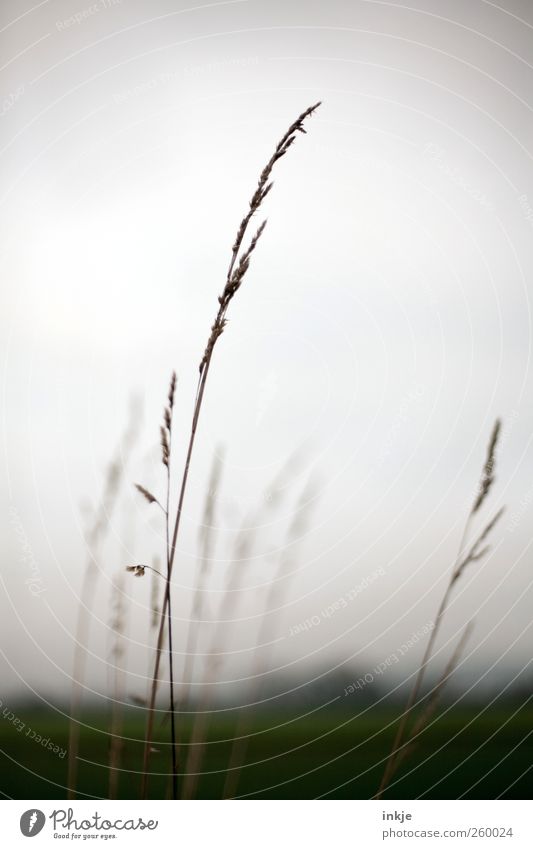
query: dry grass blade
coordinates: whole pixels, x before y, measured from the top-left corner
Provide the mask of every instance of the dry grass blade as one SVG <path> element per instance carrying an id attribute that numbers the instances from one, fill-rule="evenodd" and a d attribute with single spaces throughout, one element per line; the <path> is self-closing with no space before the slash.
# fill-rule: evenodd
<path id="1" fill-rule="evenodd" d="M 123 576 L 119 576 L 113 583 L 111 600 L 112 614 L 110 626 L 114 639 L 114 643 L 111 650 L 113 675 L 113 695 L 111 711 L 109 755 L 109 799 L 117 799 L 121 759 L 124 744 L 122 736 L 123 710 L 123 700 L 125 669 L 124 661 L 125 653 L 126 607 L 124 597 Z"/>
<path id="2" fill-rule="evenodd" d="M 76 798 L 79 742 L 79 715 L 84 685 L 85 672 L 90 626 L 90 614 L 100 569 L 99 561 L 110 519 L 115 509 L 124 471 L 138 436 L 139 425 L 142 415 L 142 409 L 138 401 L 131 403 L 129 423 L 120 443 L 119 457 L 109 465 L 99 508 L 95 514 L 93 523 L 87 535 L 87 543 L 89 550 L 89 557 L 85 571 L 81 590 L 76 630 L 73 669 L 73 684 L 69 724 L 68 799 Z"/>
<path id="3" fill-rule="evenodd" d="M 467 554 L 458 564 L 452 577 L 453 583 L 460 577 L 466 566 L 473 562 L 480 560 L 490 551 L 490 544 L 480 548 L 481 545 L 487 538 L 505 512 L 505 507 L 501 507 L 484 528 L 470 548 Z"/>
<path id="4" fill-rule="evenodd" d="M 290 127 L 277 145 L 272 156 L 261 173 L 257 187 L 249 203 L 249 210 L 240 223 L 234 243 L 224 289 L 218 299 L 219 303 L 219 310 L 211 329 L 211 333 L 202 359 L 199 366 L 200 376 L 208 365 L 216 342 L 224 330 L 226 323 L 225 316 L 231 300 L 242 284 L 245 275 L 249 267 L 251 255 L 255 249 L 266 225 L 266 221 L 262 222 L 253 237 L 248 247 L 240 254 L 245 236 L 252 218 L 259 209 L 270 191 L 273 184 L 269 181 L 275 164 L 288 150 L 295 140 L 297 131 L 305 133 L 304 121 L 311 116 L 319 106 L 319 102 L 304 111 Z"/>
<path id="5" fill-rule="evenodd" d="M 235 545 L 235 554 L 228 573 L 228 578 L 220 609 L 218 622 L 213 635 L 205 666 L 201 701 L 193 723 L 182 793 L 183 799 L 189 799 L 195 796 L 199 783 L 201 766 L 203 761 L 210 718 L 209 711 L 218 668 L 224 653 L 225 641 L 227 637 L 227 626 L 232 620 L 238 600 L 238 591 L 241 585 L 243 574 L 251 558 L 255 536 L 254 529 L 267 521 L 269 515 L 280 506 L 286 493 L 286 480 L 295 458 L 289 458 L 268 488 L 272 497 L 267 502 L 252 510 L 245 519 Z"/>
<path id="6" fill-rule="evenodd" d="M 126 571 L 133 573 L 135 577 L 143 577 L 145 573 L 145 569 L 150 567 L 140 564 L 135 565 L 126 566 Z"/>
<path id="7" fill-rule="evenodd" d="M 165 517 L 166 552 L 167 573 L 166 578 L 168 584 L 168 603 L 166 608 L 167 620 L 169 671 L 171 727 L 171 749 L 172 771 L 171 781 L 172 799 L 178 799 L 177 735 L 176 730 L 174 682 L 172 615 L 170 592 L 171 556 L 170 551 L 170 506 L 171 472 L 170 466 L 172 439 L 172 428 L 175 394 L 177 379 L 175 370 L 171 376 L 167 397 L 170 405 L 164 409 L 164 426 L 161 426 L 163 462 L 167 470 L 167 477 Z M 164 627 L 164 614 L 161 621 L 161 627 Z"/>
<path id="8" fill-rule="evenodd" d="M 136 577 L 143 577 L 146 568 L 161 576 L 166 581 L 170 581 L 170 537 L 169 514 L 171 479 L 171 457 L 173 413 L 177 380 L 176 373 L 173 371 L 167 395 L 168 403 L 163 412 L 163 423 L 160 427 L 160 432 L 163 464 L 166 468 L 166 507 L 162 506 L 155 496 L 143 486 L 135 484 L 137 489 L 149 503 L 157 503 L 164 513 L 165 519 L 166 551 L 167 575 L 163 576 L 157 569 L 146 565 L 128 566 L 126 570 L 133 573 Z M 171 747 L 172 769 L 171 776 L 172 798 L 176 799 L 178 791 L 177 746 L 175 711 L 173 648 L 171 600 L 170 595 L 161 616 L 160 628 L 164 629 L 166 623 L 168 637 L 171 732 Z M 161 632 L 158 637 L 156 667 L 152 684 L 152 691 L 154 703 L 158 684 L 159 676 L 160 657 L 163 643 Z"/>
<path id="9" fill-rule="evenodd" d="M 427 726 L 436 710 L 445 685 L 456 669 L 460 660 L 473 629 L 473 623 L 469 622 L 464 630 L 458 643 L 439 680 L 432 690 L 427 704 L 414 724 L 407 741 L 398 753 L 389 776 L 389 781 L 409 754 L 413 751 L 417 744 L 416 739 Z"/>
<path id="10" fill-rule="evenodd" d="M 200 539 L 201 545 L 201 553 L 197 571 L 197 577 L 190 620 L 188 626 L 182 691 L 180 699 L 180 707 L 184 709 L 187 705 L 194 672 L 195 659 L 199 634 L 199 625 L 203 615 L 204 603 L 204 594 L 210 570 L 213 540 L 213 527 L 215 519 L 215 511 L 216 497 L 219 491 L 223 465 L 223 458 L 221 452 L 217 452 L 213 460 L 208 487 L 205 499 Z"/>
<path id="11" fill-rule="evenodd" d="M 177 382 L 177 376 L 175 371 L 173 371 L 171 377 L 168 393 L 169 410 L 172 410 L 174 406 L 175 393 Z M 170 423 L 169 425 L 169 431 L 170 429 Z"/>
<path id="12" fill-rule="evenodd" d="M 150 504 L 155 503 L 165 512 L 163 507 L 160 503 L 158 499 L 149 491 L 146 488 L 139 484 L 135 483 L 134 485 L 137 490 L 146 500 Z"/>
<path id="13" fill-rule="evenodd" d="M 279 559 L 278 567 L 271 583 L 266 597 L 263 615 L 257 638 L 253 662 L 252 681 L 256 683 L 250 699 L 253 704 L 258 700 L 261 688 L 261 677 L 268 664 L 268 660 L 265 656 L 265 646 L 268 651 L 275 636 L 275 615 L 281 606 L 283 594 L 287 591 L 287 582 L 294 555 L 290 556 L 289 551 L 305 534 L 310 525 L 311 511 L 319 491 L 318 483 L 314 478 L 310 478 L 302 491 L 292 520 L 288 529 L 283 553 Z M 236 794 L 247 751 L 251 719 L 250 711 L 242 709 L 240 713 L 229 757 L 223 795 L 225 799 L 233 798 Z"/>
<path id="14" fill-rule="evenodd" d="M 165 579 L 160 570 L 160 558 L 156 555 L 153 560 L 154 565 L 150 570 L 151 577 L 150 592 L 150 621 L 149 625 L 151 633 L 159 629 L 161 618 L 161 604 L 160 602 Z M 129 700 L 137 707 L 147 707 L 149 702 L 149 690 L 147 690 L 147 698 L 143 697 L 135 693 L 129 694 Z M 151 683 L 151 657 L 150 659 L 146 676 L 146 681 Z M 160 582 L 162 577 L 163 583 Z"/>
<path id="15" fill-rule="evenodd" d="M 232 247 L 232 251 L 224 289 L 218 300 L 219 308 L 209 336 L 199 368 L 199 377 L 186 456 L 180 485 L 172 538 L 169 549 L 167 582 L 163 607 L 163 617 L 167 613 L 170 603 L 171 577 L 190 467 L 208 374 L 215 345 L 226 325 L 226 314 L 232 299 L 242 283 L 250 262 L 250 257 L 263 231 L 264 225 L 260 227 L 240 257 L 239 265 L 235 268 L 249 224 L 254 214 L 258 211 L 271 188 L 272 184 L 269 180 L 275 164 L 287 151 L 294 142 L 297 132 L 304 132 L 304 123 L 315 111 L 320 104 L 317 103 L 307 109 L 293 122 L 276 147 L 274 153 L 261 173 L 257 187 L 250 202 L 248 211 L 242 220 Z M 154 721 L 155 701 L 163 635 L 163 624 L 159 633 L 147 724 L 144 752 L 141 797 L 146 798 L 148 790 L 148 780 Z"/>
<path id="16" fill-rule="evenodd" d="M 495 454 L 498 441 L 501 430 L 501 422 L 498 418 L 494 425 L 487 449 L 487 456 L 480 485 L 479 492 L 472 509 L 472 513 L 478 512 L 489 493 L 495 479 L 494 475 L 495 459 Z"/>
<path id="17" fill-rule="evenodd" d="M 160 426 L 161 441 L 162 457 L 162 461 L 164 465 L 168 468 L 169 467 L 170 453 L 169 437 L 170 425 L 167 429 L 166 422 L 167 411 L 165 409 L 165 426 Z"/>
<path id="18" fill-rule="evenodd" d="M 204 594 L 211 568 L 211 562 L 214 534 L 215 510 L 216 498 L 219 492 L 223 465 L 223 452 L 219 449 L 215 454 L 213 459 L 208 486 L 205 497 L 203 515 L 200 533 L 200 556 L 197 566 L 195 584 L 191 614 L 187 624 L 187 632 L 185 640 L 185 660 L 180 691 L 176 706 L 176 712 L 179 716 L 188 706 L 195 668 L 197 648 L 201 622 L 204 615 Z M 165 725 L 171 711 L 164 716 L 161 725 Z M 179 739 L 177 745 L 177 753 L 179 758 L 181 749 Z"/>
<path id="19" fill-rule="evenodd" d="M 150 600 L 150 628 L 153 629 L 158 626 L 160 619 L 160 614 L 159 595 L 160 585 L 156 578 L 156 574 L 162 575 L 161 574 L 158 568 L 159 564 L 159 559 L 155 557 L 154 561 L 155 567 L 152 571 L 151 591 Z"/>
<path id="20" fill-rule="evenodd" d="M 499 418 L 495 424 L 488 444 L 487 457 L 483 470 L 480 492 L 468 516 L 461 541 L 448 584 L 438 609 L 434 624 L 404 712 L 401 718 L 385 768 L 379 790 L 375 798 L 380 798 L 385 790 L 396 767 L 398 753 L 401 749 L 410 715 L 419 695 L 426 670 L 432 655 L 437 636 L 454 586 L 469 564 L 478 560 L 488 552 L 488 547 L 478 548 L 488 537 L 503 514 L 504 508 L 500 509 L 486 525 L 465 556 L 463 554 L 464 546 L 470 526 L 471 520 L 487 496 L 494 480 L 495 451 L 501 426 Z"/>

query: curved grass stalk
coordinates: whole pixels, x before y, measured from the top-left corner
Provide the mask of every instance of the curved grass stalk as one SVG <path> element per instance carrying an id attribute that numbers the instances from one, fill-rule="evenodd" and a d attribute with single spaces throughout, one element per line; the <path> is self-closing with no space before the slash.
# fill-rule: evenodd
<path id="1" fill-rule="evenodd" d="M 402 715 L 384 771 L 378 792 L 374 798 L 381 798 L 393 774 L 396 770 L 399 754 L 403 746 L 408 722 L 418 699 L 427 668 L 432 656 L 435 643 L 455 585 L 465 570 L 471 563 L 481 559 L 489 552 L 490 546 L 485 544 L 489 535 L 501 517 L 505 508 L 501 508 L 486 525 L 465 554 L 464 551 L 473 518 L 482 506 L 490 491 L 494 482 L 495 453 L 502 424 L 498 418 L 495 423 L 489 442 L 478 493 L 468 516 L 450 578 L 437 612 L 432 630 L 405 709 Z"/>
<path id="2" fill-rule="evenodd" d="M 295 141 L 298 132 L 305 133 L 304 121 L 313 114 L 320 104 L 316 103 L 304 111 L 291 125 L 277 145 L 273 154 L 261 173 L 257 187 L 249 203 L 249 209 L 240 223 L 232 248 L 230 261 L 223 293 L 218 297 L 219 306 L 199 368 L 199 377 L 185 462 L 178 497 L 177 507 L 169 555 L 162 618 L 158 638 L 148 713 L 143 760 L 141 791 L 142 799 L 147 797 L 150 759 L 153 735 L 156 696 L 165 621 L 170 603 L 172 572 L 191 463 L 206 386 L 215 346 L 226 326 L 228 309 L 233 298 L 240 287 L 250 266 L 251 257 L 264 231 L 266 221 L 262 222 L 246 247 L 242 246 L 253 216 L 259 210 L 273 185 L 270 179 L 275 163 L 284 156 Z"/>

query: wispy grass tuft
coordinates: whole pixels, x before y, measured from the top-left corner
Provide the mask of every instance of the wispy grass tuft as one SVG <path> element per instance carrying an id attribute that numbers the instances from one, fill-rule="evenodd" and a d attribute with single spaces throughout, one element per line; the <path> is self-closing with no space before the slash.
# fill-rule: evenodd
<path id="1" fill-rule="evenodd" d="M 498 418 L 494 425 L 487 449 L 487 456 L 480 484 L 478 497 L 476 499 L 472 508 L 472 514 L 476 514 L 483 504 L 489 493 L 495 479 L 494 471 L 495 465 L 495 453 L 501 429 L 501 422 Z"/>
<path id="2" fill-rule="evenodd" d="M 268 667 L 268 654 L 276 635 L 276 622 L 290 576 L 290 572 L 294 559 L 295 548 L 304 537 L 310 526 L 311 513 L 317 499 L 319 489 L 317 477 L 311 476 L 302 490 L 293 517 L 288 526 L 284 547 L 278 558 L 278 564 L 266 595 L 263 613 L 256 641 L 251 678 L 253 685 L 249 700 L 252 705 L 259 700 L 263 675 Z M 236 795 L 243 767 L 245 762 L 252 717 L 251 708 L 240 710 L 233 742 L 231 747 L 222 798 L 229 799 Z"/>
<path id="3" fill-rule="evenodd" d="M 71 705 L 70 709 L 68 771 L 67 782 L 69 799 L 76 798 L 78 767 L 79 737 L 79 717 L 83 695 L 90 628 L 90 617 L 97 583 L 101 568 L 102 551 L 110 520 L 115 510 L 126 467 L 139 433 L 140 422 L 142 418 L 142 406 L 135 398 L 131 404 L 127 428 L 121 439 L 117 458 L 109 464 L 100 503 L 94 514 L 93 521 L 87 533 L 87 545 L 89 554 L 81 588 L 75 637 Z"/>
<path id="4" fill-rule="evenodd" d="M 163 412 L 163 423 L 160 427 L 161 445 L 161 457 L 162 463 L 166 470 L 166 493 L 165 506 L 149 491 L 143 485 L 135 484 L 136 489 L 140 492 L 149 504 L 156 503 L 164 513 L 165 519 L 166 553 L 167 574 L 165 580 L 169 582 L 171 569 L 170 556 L 170 502 L 171 480 L 171 454 L 173 415 L 177 382 L 177 377 L 174 371 L 171 376 L 167 397 L 168 403 Z M 171 600 L 169 596 L 165 609 L 161 612 L 161 627 L 163 629 L 166 621 L 168 640 L 171 732 L 171 757 L 172 761 L 171 784 L 172 798 L 176 800 L 178 793 L 177 736 L 176 729 L 174 679 L 173 644 Z M 160 662 L 163 640 L 158 638 L 156 666 L 152 682 L 151 697 L 155 705 L 159 676 Z M 157 570 L 149 566 L 138 565 L 126 567 L 128 571 L 133 572 L 136 577 L 142 577 L 146 569 L 150 569 L 153 573 L 160 574 Z"/>
<path id="5" fill-rule="evenodd" d="M 304 123 L 316 110 L 320 104 L 316 103 L 304 111 L 290 126 L 276 146 L 272 155 L 260 174 L 257 186 L 250 200 L 247 211 L 240 223 L 231 251 L 230 261 L 223 290 L 218 299 L 218 309 L 199 366 L 199 375 L 186 456 L 179 488 L 172 538 L 169 533 L 169 499 L 167 495 L 166 519 L 167 527 L 167 571 L 165 592 L 148 713 L 143 762 L 141 793 L 142 799 L 147 797 L 150 760 L 153 736 L 155 704 L 161 652 L 166 621 L 169 637 L 169 659 L 171 666 L 171 690 L 173 690 L 172 678 L 171 607 L 171 578 L 191 462 L 206 385 L 215 347 L 227 324 L 227 313 L 232 300 L 242 284 L 249 269 L 252 256 L 264 231 L 266 224 L 265 219 L 258 227 L 246 246 L 245 241 L 252 218 L 258 213 L 272 188 L 271 175 L 276 164 L 288 151 L 299 133 L 306 133 Z M 164 424 L 161 428 L 162 458 L 168 472 L 168 492 L 170 488 L 171 420 L 173 393 L 172 384 L 169 393 L 169 407 L 164 414 Z M 173 759 L 175 761 L 174 700 L 171 692 L 171 714 L 173 726 Z M 176 771 L 174 762 L 173 767 L 174 776 Z M 177 790 L 174 782 L 174 795 Z"/>
<path id="6" fill-rule="evenodd" d="M 419 696 L 427 668 L 432 656 L 435 643 L 455 585 L 468 566 L 486 556 L 490 550 L 490 545 L 483 545 L 497 524 L 504 512 L 504 507 L 500 508 L 488 522 L 464 555 L 464 550 L 473 517 L 477 514 L 489 494 L 495 479 L 494 475 L 496 450 L 501 429 L 501 423 L 499 419 L 495 422 L 488 444 L 486 461 L 483 468 L 478 494 L 468 515 L 456 558 L 452 568 L 450 579 L 438 609 L 432 630 L 405 709 L 399 724 L 376 798 L 381 798 L 399 764 L 402 748 L 408 745 L 410 738 L 404 743 L 408 723 Z"/>

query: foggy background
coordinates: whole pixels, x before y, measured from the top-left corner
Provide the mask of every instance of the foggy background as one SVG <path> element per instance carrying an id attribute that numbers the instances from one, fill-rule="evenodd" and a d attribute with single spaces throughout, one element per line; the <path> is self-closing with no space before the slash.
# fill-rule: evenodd
<path id="1" fill-rule="evenodd" d="M 77 607 L 90 547 L 87 539 L 111 460 L 123 466 L 121 490 L 97 564 L 100 572 L 91 619 L 89 686 L 96 697 L 107 694 L 114 663 L 112 585 L 122 594 L 128 650 L 118 662 L 128 670 L 125 693 L 144 696 L 153 653 L 149 581 L 125 574 L 125 564 L 152 562 L 165 551 L 163 519 L 132 488 L 139 481 L 163 498 L 165 480 L 159 452 L 159 424 L 172 368 L 177 370 L 175 495 L 186 443 L 199 365 L 223 285 L 233 239 L 261 170 L 287 126 L 312 102 L 324 101 L 274 175 L 275 185 L 264 208 L 269 221 L 215 354 L 200 425 L 173 579 L 176 655 L 180 664 L 198 556 L 204 498 L 214 454 L 225 456 L 220 487 L 214 495 L 216 535 L 200 648 L 209 652 L 241 527 L 254 531 L 252 557 L 241 568 L 236 602 L 217 666 L 220 697 L 237 700 L 255 673 L 254 648 L 269 585 L 283 555 L 289 560 L 273 617 L 265 685 L 282 678 L 288 689 L 337 668 L 364 675 L 434 619 L 479 479 L 490 431 L 498 415 L 504 423 L 494 486 L 482 520 L 504 503 L 508 506 L 488 558 L 469 567 L 454 596 L 433 669 L 442 668 L 467 621 L 476 625 L 457 679 L 497 693 L 517 675 L 527 676 L 531 656 L 533 468 L 531 354 L 533 13 L 527 2 L 445 2 L 291 2 L 251 0 L 192 5 L 169 2 L 3 2 L 1 9 L 1 334 L 2 390 L 1 683 L 5 696 L 62 702 L 70 691 Z M 382 679 L 393 690 L 415 670 L 425 641 L 420 640 Z M 306 522 L 287 547 L 287 530 L 304 491 Z M 133 403 L 140 434 L 128 459 L 123 442 Z M 282 492 L 272 490 L 282 469 Z"/>

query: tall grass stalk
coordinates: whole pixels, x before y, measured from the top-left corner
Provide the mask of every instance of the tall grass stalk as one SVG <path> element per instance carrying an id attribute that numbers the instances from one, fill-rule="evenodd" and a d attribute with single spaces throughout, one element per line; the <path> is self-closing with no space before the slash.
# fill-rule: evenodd
<path id="1" fill-rule="evenodd" d="M 221 454 L 217 452 L 213 459 L 208 486 L 205 496 L 204 509 L 200 534 L 200 557 L 198 562 L 194 584 L 192 607 L 185 638 L 185 657 L 181 685 L 174 712 L 179 716 L 186 710 L 189 702 L 194 673 L 200 627 L 204 609 L 204 594 L 211 567 L 211 556 L 214 536 L 213 529 L 215 514 L 215 499 L 219 489 L 223 463 Z M 181 754 L 181 742 L 179 734 L 176 740 L 176 749 L 178 760 Z M 170 714 L 165 714 L 161 725 L 164 726 Z"/>
<path id="2" fill-rule="evenodd" d="M 123 747 L 122 730 L 125 668 L 126 650 L 125 646 L 126 610 L 123 574 L 121 573 L 113 583 L 111 600 L 112 614 L 110 626 L 113 637 L 113 644 L 111 649 L 112 689 L 112 698 L 110 728 L 109 761 L 109 784 L 108 793 L 109 799 L 117 799 L 121 759 Z"/>
<path id="3" fill-rule="evenodd" d="M 389 781 L 405 759 L 417 745 L 417 738 L 428 725 L 438 706 L 445 685 L 455 672 L 473 629 L 473 623 L 469 622 L 463 631 L 457 645 L 440 677 L 428 696 L 428 700 L 413 726 L 405 745 L 399 750 L 389 778 Z"/>
<path id="4" fill-rule="evenodd" d="M 102 497 L 87 536 L 89 555 L 81 587 L 75 636 L 72 690 L 70 710 L 69 731 L 68 772 L 67 780 L 69 800 L 76 798 L 78 767 L 80 712 L 83 694 L 87 659 L 87 649 L 90 633 L 90 619 L 98 578 L 101 571 L 100 562 L 102 551 L 110 520 L 115 509 L 126 466 L 138 436 L 142 410 L 138 401 L 134 400 L 131 404 L 128 425 L 121 440 L 117 458 L 110 463 L 107 470 Z"/>
<path id="5" fill-rule="evenodd" d="M 171 473 L 172 427 L 176 381 L 176 373 L 173 371 L 168 394 L 168 405 L 165 409 L 164 414 L 165 423 L 161 430 L 163 461 L 167 471 L 166 490 L 165 519 L 166 553 L 167 572 L 166 579 L 170 583 L 171 564 L 170 549 L 170 507 Z M 178 772 L 174 682 L 172 618 L 171 597 L 169 592 L 167 606 L 167 622 L 170 694 L 171 739 L 172 783 L 172 799 L 178 799 Z"/>
<path id="6" fill-rule="evenodd" d="M 196 711 L 191 732 L 182 796 L 186 799 L 193 798 L 197 791 L 205 750 L 210 718 L 209 713 L 217 671 L 224 653 L 228 625 L 233 619 L 244 572 L 249 565 L 256 536 L 255 528 L 269 521 L 269 517 L 283 502 L 287 488 L 286 481 L 290 470 L 295 464 L 292 456 L 283 466 L 268 487 L 269 498 L 251 510 L 245 518 L 235 544 L 234 556 L 230 566 L 218 618 L 211 641 L 205 665 L 201 699 Z"/>
<path id="7" fill-rule="evenodd" d="M 443 618 L 448 608 L 450 598 L 457 582 L 470 564 L 483 558 L 490 550 L 487 539 L 503 514 L 505 508 L 501 507 L 467 549 L 466 545 L 472 521 L 484 503 L 491 489 L 495 479 L 494 473 L 496 449 L 501 428 L 501 420 L 496 420 L 489 442 L 478 493 L 467 518 L 456 558 L 453 565 L 449 581 L 439 606 L 423 657 L 417 672 L 413 686 L 395 736 L 390 754 L 386 763 L 380 786 L 375 798 L 381 798 L 397 766 L 399 752 L 402 747 L 409 719 L 419 696 L 427 668 L 430 661 Z"/>
<path id="8" fill-rule="evenodd" d="M 294 142 L 298 132 L 305 133 L 304 122 L 313 114 L 320 104 L 316 103 L 304 111 L 292 124 L 276 146 L 274 152 L 261 173 L 257 187 L 249 203 L 249 208 L 239 226 L 232 250 L 224 288 L 218 299 L 219 306 L 199 368 L 199 376 L 186 457 L 181 480 L 169 556 L 162 619 L 158 639 L 148 714 L 144 751 L 141 796 L 147 798 L 150 761 L 150 751 L 152 745 L 156 694 L 165 621 L 170 603 L 171 587 L 171 578 L 193 451 L 208 377 L 215 347 L 226 326 L 228 309 L 234 296 L 242 284 L 250 265 L 251 257 L 264 231 L 266 220 L 260 224 L 245 248 L 243 244 L 253 217 L 258 212 L 272 187 L 270 178 L 275 165 L 287 152 Z"/>
<path id="9" fill-rule="evenodd" d="M 200 537 L 200 557 L 197 569 L 192 606 L 185 643 L 185 657 L 182 686 L 180 694 L 178 709 L 183 710 L 188 705 L 194 672 L 200 627 L 204 610 L 204 595 L 211 567 L 212 548 L 214 535 L 213 528 L 215 517 L 215 505 L 220 485 L 223 463 L 222 455 L 218 451 L 213 460 L 208 487 L 205 497 L 204 509 Z"/>
<path id="10" fill-rule="evenodd" d="M 290 576 L 290 568 L 294 561 L 294 548 L 305 535 L 310 525 L 311 512 L 318 490 L 317 481 L 310 477 L 299 498 L 294 515 L 288 527 L 284 549 L 278 561 L 278 566 L 268 589 L 254 652 L 252 678 L 253 684 L 250 702 L 255 702 L 260 696 L 262 675 L 268 666 L 268 657 L 265 657 L 265 650 L 269 650 L 275 637 L 277 614 L 280 609 Z M 225 799 L 233 798 L 236 794 L 247 751 L 251 721 L 250 709 L 240 711 L 233 742 L 231 747 L 223 793 Z"/>
<path id="11" fill-rule="evenodd" d="M 164 407 L 163 423 L 160 427 L 161 445 L 161 457 L 163 465 L 166 469 L 166 493 L 164 506 L 149 490 L 139 484 L 134 485 L 149 504 L 157 504 L 164 514 L 165 520 L 166 560 L 166 582 L 170 577 L 170 506 L 173 417 L 177 380 L 176 373 L 173 371 L 167 395 L 168 405 Z M 171 598 L 169 597 L 167 606 L 161 613 L 161 625 L 163 629 L 166 621 L 168 641 L 170 700 L 171 740 L 171 797 L 177 800 L 178 792 L 178 776 L 176 720 L 174 682 L 172 615 Z M 138 576 L 144 574 L 145 566 L 127 567 Z M 162 645 L 158 640 L 158 672 Z M 154 701 L 157 691 L 157 679 L 155 684 Z M 152 575 L 157 571 L 152 568 Z"/>

